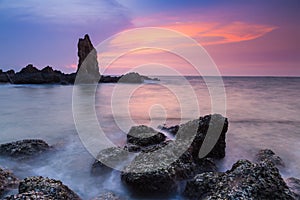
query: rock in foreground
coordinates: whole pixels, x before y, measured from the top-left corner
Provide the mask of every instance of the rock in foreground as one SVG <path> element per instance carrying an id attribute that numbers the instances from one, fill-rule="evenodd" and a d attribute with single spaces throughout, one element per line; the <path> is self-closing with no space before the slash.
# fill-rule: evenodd
<path id="1" fill-rule="evenodd" d="M 23 159 L 32 158 L 32 157 L 40 154 L 47 151 L 51 148 L 45 141 L 36 139 L 27 139 L 23 140 L 9 143 L 3 144 L 0 145 L 0 156 L 6 156 L 14 158 Z"/>
<path id="2" fill-rule="evenodd" d="M 54 200 L 56 199 L 52 197 L 41 192 L 30 191 L 25 193 L 12 195 L 4 198 L 4 200 Z"/>
<path id="3" fill-rule="evenodd" d="M 144 125 L 139 125 L 141 126 L 134 126 L 130 129 L 128 134 L 127 135 L 127 143 L 133 144 L 139 146 L 144 147 L 161 143 L 164 141 L 165 141 L 166 137 L 164 134 L 156 131 L 152 128 Z"/>
<path id="4" fill-rule="evenodd" d="M 271 162 L 266 160 L 258 164 L 254 164 L 246 160 L 240 160 L 233 165 L 232 169 L 227 171 L 224 173 L 203 173 L 195 176 L 193 180 L 188 181 L 184 192 L 184 195 L 191 199 L 236 199 L 259 200 L 275 199 L 290 200 L 294 199 L 294 194 L 289 189 L 279 173 L 278 169 Z"/>
<path id="5" fill-rule="evenodd" d="M 110 166 L 118 166 L 123 162 L 129 158 L 129 153 L 126 151 L 118 147 L 113 147 L 102 150 L 98 153 L 97 158 L 94 162 L 92 166 L 92 172 L 95 176 L 96 175 L 102 174 L 108 172 L 112 169 Z"/>
<path id="6" fill-rule="evenodd" d="M 19 194 L 26 194 L 33 191 L 35 192 L 39 192 L 41 196 L 48 197 L 51 199 L 66 200 L 80 200 L 79 196 L 66 186 L 60 181 L 52 179 L 41 177 L 30 177 L 21 181 L 19 187 Z"/>
<path id="7" fill-rule="evenodd" d="M 215 171 L 216 167 L 213 162 L 206 159 L 199 160 L 195 161 L 192 156 L 189 152 L 185 152 L 185 149 L 180 149 L 180 145 L 173 141 L 169 141 L 158 145 L 152 146 L 152 148 L 145 149 L 133 160 L 129 166 L 127 166 L 121 174 L 121 178 L 128 188 L 136 192 L 141 193 L 158 193 L 162 192 L 166 193 L 170 193 L 176 190 L 178 185 L 178 181 L 187 179 L 192 177 L 198 173 L 210 171 Z"/>
<path id="8" fill-rule="evenodd" d="M 0 197 L 6 192 L 12 189 L 16 189 L 18 185 L 19 181 L 18 180 L 10 171 L 4 170 L 0 168 Z"/>
<path id="9" fill-rule="evenodd" d="M 282 159 L 273 152 L 272 150 L 268 149 L 263 149 L 261 150 L 256 154 L 255 159 L 256 162 L 261 162 L 265 160 L 268 160 L 278 167 L 284 167 L 285 165 Z"/>
<path id="10" fill-rule="evenodd" d="M 180 143 L 185 143 L 190 144 L 188 151 L 190 151 L 196 161 L 199 157 L 200 149 L 205 149 L 206 153 L 201 156 L 209 158 L 220 159 L 225 157 L 226 140 L 226 133 L 228 129 L 228 119 L 219 114 L 214 114 L 212 115 L 207 115 L 198 119 L 191 121 L 184 124 L 180 125 L 176 135 L 176 141 Z"/>

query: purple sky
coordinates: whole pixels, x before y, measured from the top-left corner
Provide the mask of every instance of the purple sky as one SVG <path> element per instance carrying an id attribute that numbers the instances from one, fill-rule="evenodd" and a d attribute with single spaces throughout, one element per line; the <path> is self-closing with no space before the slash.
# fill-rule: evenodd
<path id="1" fill-rule="evenodd" d="M 179 0 L 121 0 L 91 0 L 87 1 L 81 0 L 48 1 L 28 0 L 0 0 L 0 23 L 1 27 L 0 36 L 0 68 L 6 70 L 12 68 L 16 71 L 30 63 L 40 68 L 50 65 L 65 72 L 73 72 L 77 62 L 77 42 L 79 37 L 83 37 L 88 32 L 95 46 L 112 35 L 124 30 L 140 27 L 160 27 L 173 29 L 188 35 L 203 45 L 216 63 L 222 75 L 279 75 L 300 76 L 300 0 L 276 0 L 268 1 L 254 0 L 250 1 L 230 0 L 226 1 L 196 0 L 183 1 Z M 183 74 L 193 74 L 188 69 L 173 60 L 174 67 L 181 68 Z M 116 65 L 110 72 L 116 74 L 124 72 Z"/>

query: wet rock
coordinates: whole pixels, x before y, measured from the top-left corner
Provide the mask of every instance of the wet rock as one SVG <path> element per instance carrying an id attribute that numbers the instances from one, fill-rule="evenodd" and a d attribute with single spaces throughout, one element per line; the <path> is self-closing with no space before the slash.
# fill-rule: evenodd
<path id="1" fill-rule="evenodd" d="M 4 200 L 54 200 L 56 199 L 48 195 L 46 195 L 43 193 L 42 192 L 30 191 L 25 193 L 12 195 L 4 198 Z"/>
<path id="2" fill-rule="evenodd" d="M 111 192 L 107 192 L 103 194 L 98 197 L 97 197 L 92 200 L 121 200 L 121 198 L 115 194 Z"/>
<path id="3" fill-rule="evenodd" d="M 40 192 L 44 194 L 46 196 L 53 199 L 64 200 L 62 199 L 75 200 L 80 200 L 79 196 L 66 186 L 60 181 L 39 176 L 40 177 L 32 177 L 26 178 L 20 182 L 19 189 L 19 194 L 22 194 L 27 193 L 32 191 L 36 192 Z"/>
<path id="4" fill-rule="evenodd" d="M 139 125 L 141 126 L 134 126 L 130 129 L 128 134 L 127 135 L 127 143 L 128 143 L 143 147 L 153 145 L 158 144 L 164 141 L 165 141 L 166 137 L 164 134 L 156 131 L 152 128 L 144 125 Z"/>
<path id="5" fill-rule="evenodd" d="M 121 178 L 124 183 L 132 190 L 139 193 L 160 193 L 158 192 L 170 193 L 177 189 L 178 180 L 184 180 L 193 177 L 195 174 L 207 171 L 215 171 L 216 167 L 212 162 L 206 159 L 200 160 L 197 162 L 195 162 L 191 154 L 185 149 L 180 149 L 180 144 L 176 143 L 172 141 L 166 141 L 161 144 L 152 146 L 147 149 L 143 149 L 141 153 L 132 161 L 130 165 L 125 168 L 121 174 Z"/>
<path id="6" fill-rule="evenodd" d="M 7 156 L 12 158 L 23 159 L 31 158 L 49 150 L 51 148 L 45 141 L 36 139 L 25 139 L 27 140 L 23 140 L 9 143 L 3 144 L 0 145 L 0 156 Z"/>
<path id="7" fill-rule="evenodd" d="M 121 164 L 129 158 L 129 152 L 126 151 L 118 147 L 110 147 L 112 148 L 108 148 L 101 151 L 99 153 L 97 156 L 97 158 L 94 162 L 92 166 L 92 174 L 97 175 L 102 174 L 108 172 L 112 170 L 110 166 L 117 166 Z"/>
<path id="8" fill-rule="evenodd" d="M 297 200 L 300 200 L 300 179 L 297 179 L 293 177 L 291 177 L 287 179 L 286 182 L 290 190 L 294 193 Z"/>
<path id="9" fill-rule="evenodd" d="M 176 135 L 176 141 L 180 143 L 190 144 L 189 150 L 193 156 L 196 161 L 199 157 L 200 148 L 205 150 L 202 156 L 203 157 L 218 159 L 224 158 L 225 156 L 226 140 L 225 142 L 226 137 L 226 133 L 228 129 L 228 119 L 219 114 L 214 114 L 212 115 L 207 115 L 198 119 L 190 121 L 184 124 L 180 125 L 178 131 Z"/>
<path id="10" fill-rule="evenodd" d="M 6 193 L 6 192 L 10 190 L 15 189 L 18 187 L 19 181 L 10 171 L 6 170 L 0 168 L 0 197 Z"/>
<path id="11" fill-rule="evenodd" d="M 204 173 L 195 176 L 193 180 L 188 181 L 184 192 L 185 196 L 191 199 L 247 199 L 251 200 L 264 199 L 294 199 L 294 194 L 289 189 L 283 180 L 278 170 L 273 163 L 267 160 L 257 164 L 254 164 L 246 160 L 240 160 L 232 166 L 232 169 L 222 173 L 216 173 L 212 172 Z"/>
<path id="12" fill-rule="evenodd" d="M 275 165 L 278 167 L 284 167 L 285 165 L 282 159 L 273 152 L 272 150 L 268 149 L 263 149 L 261 150 L 256 154 L 255 159 L 256 162 L 261 162 L 265 160 L 269 160 L 270 161 Z"/>
<path id="13" fill-rule="evenodd" d="M 88 34 L 87 34 L 83 37 L 85 38 L 80 38 L 78 42 L 78 56 L 79 58 L 77 72 L 76 83 L 98 83 L 100 79 L 100 75 L 97 58 L 97 52 L 92 43 Z"/>

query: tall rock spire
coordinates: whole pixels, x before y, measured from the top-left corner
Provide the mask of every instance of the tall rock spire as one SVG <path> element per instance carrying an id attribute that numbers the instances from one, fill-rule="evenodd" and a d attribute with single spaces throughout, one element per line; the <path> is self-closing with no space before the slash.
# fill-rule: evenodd
<path id="1" fill-rule="evenodd" d="M 78 42 L 78 56 L 79 58 L 77 71 L 77 75 L 81 83 L 82 82 L 89 82 L 87 83 L 94 82 L 98 82 L 100 78 L 100 76 L 97 58 L 97 52 L 92 43 L 88 34 L 87 34 L 83 37 L 85 38 L 80 38 Z"/>

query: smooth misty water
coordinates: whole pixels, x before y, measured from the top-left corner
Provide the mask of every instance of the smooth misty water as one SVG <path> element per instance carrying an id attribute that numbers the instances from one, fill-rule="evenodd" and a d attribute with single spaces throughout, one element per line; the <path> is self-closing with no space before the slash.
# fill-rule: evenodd
<path id="1" fill-rule="evenodd" d="M 42 157 L 38 157 L 35 161 L 20 163 L 6 159 L 0 157 L 0 166 L 13 170 L 16 175 L 22 178 L 33 175 L 40 175 L 62 180 L 67 185 L 85 199 L 89 199 L 98 195 L 105 191 L 112 191 L 122 196 L 133 197 L 123 186 L 118 172 L 113 172 L 104 176 L 93 177 L 90 173 L 91 166 L 94 160 L 92 156 L 82 144 L 75 127 L 72 110 L 72 98 L 73 86 L 9 85 L 0 85 L 0 103 L 1 107 L 0 124 L 0 144 L 26 138 L 40 138 L 57 147 L 58 150 Z M 243 158 L 252 160 L 256 152 L 262 148 L 271 148 L 285 161 L 287 168 L 281 171 L 285 178 L 292 176 L 300 178 L 300 150 L 299 146 L 300 136 L 300 95 L 299 90 L 300 78 L 268 78 L 224 77 L 224 81 L 227 99 L 226 114 L 229 119 L 229 129 L 227 136 L 226 158 L 219 162 L 221 170 L 229 169 L 234 162 Z M 126 121 L 129 117 L 121 106 L 125 102 L 129 109 L 131 118 L 135 123 L 155 126 L 161 124 L 173 125 L 193 119 L 198 115 L 194 104 L 198 99 L 200 114 L 203 115 L 211 113 L 211 101 L 207 87 L 201 78 L 189 77 L 187 82 L 178 81 L 178 77 L 161 77 L 161 82 L 157 84 L 132 85 L 126 84 L 102 84 L 97 88 L 95 109 L 101 126 L 107 137 L 117 145 L 122 145 L 126 136 L 126 131 L 118 127 L 115 121 Z M 133 88 L 137 88 L 130 98 L 125 100 L 116 95 L 111 99 L 113 91 L 127 91 Z M 195 91 L 196 96 L 185 93 L 189 87 L 190 83 Z M 208 78 L 208 84 L 214 84 L 214 78 Z M 174 195 L 168 199 L 179 199 L 182 197 Z M 216 102 L 221 101 L 221 97 L 216 97 Z M 185 100 L 177 98 L 182 94 Z M 175 88 L 175 92 L 170 91 L 170 88 Z M 113 104 L 115 111 L 110 111 Z M 222 85 L 213 85 L 220 88 Z"/>

